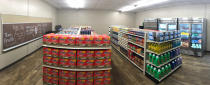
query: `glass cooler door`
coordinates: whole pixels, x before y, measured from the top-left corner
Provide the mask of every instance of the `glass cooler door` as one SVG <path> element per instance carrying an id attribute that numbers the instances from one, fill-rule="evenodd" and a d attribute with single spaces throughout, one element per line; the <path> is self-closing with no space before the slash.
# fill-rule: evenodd
<path id="1" fill-rule="evenodd" d="M 190 31 L 191 33 L 190 28 L 190 24 L 179 24 L 179 26 L 181 34 L 181 43 L 182 47 L 187 48 L 189 48 L 190 44 Z"/>
<path id="2" fill-rule="evenodd" d="M 202 49 L 202 33 L 203 27 L 202 29 L 202 24 L 192 24 L 192 29 L 191 42 L 192 43 L 191 48 L 200 49 Z"/>
<path id="3" fill-rule="evenodd" d="M 169 24 L 168 27 L 168 31 L 173 31 L 177 30 L 177 25 L 175 24 Z"/>
<path id="4" fill-rule="evenodd" d="M 159 24 L 159 31 L 167 31 L 167 24 Z"/>

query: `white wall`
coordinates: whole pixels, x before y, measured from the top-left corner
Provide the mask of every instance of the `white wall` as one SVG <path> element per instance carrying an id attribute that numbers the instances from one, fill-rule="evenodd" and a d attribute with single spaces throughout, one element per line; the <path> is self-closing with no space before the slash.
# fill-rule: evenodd
<path id="1" fill-rule="evenodd" d="M 108 27 L 111 25 L 123 25 L 133 27 L 135 27 L 135 13 L 121 13 L 113 11 L 109 11 L 103 10 L 105 11 L 95 10 L 58 10 L 57 15 L 58 20 L 58 24 L 60 24 L 64 26 L 65 28 L 70 26 L 77 25 L 87 25 L 92 26 L 94 30 L 98 33 L 108 33 Z"/>
<path id="2" fill-rule="evenodd" d="M 136 26 L 142 25 L 143 22 L 145 18 L 169 18 L 186 17 L 200 17 L 207 18 L 207 45 L 207 50 L 210 51 L 210 37 L 209 38 L 208 36 L 210 36 L 210 26 L 210 22 L 208 22 L 210 19 L 210 4 L 192 4 L 190 5 L 185 5 L 169 7 L 162 8 L 158 8 L 146 11 L 140 12 L 139 11 L 136 15 Z"/>
<path id="3" fill-rule="evenodd" d="M 53 24 L 54 26 L 56 23 L 56 12 L 57 10 L 53 7 L 52 7 L 41 0 L 0 0 L 0 14 L 6 14 L 19 15 L 35 17 L 52 18 Z M 18 60 L 34 51 L 42 46 L 42 39 L 35 41 L 26 45 L 13 50 L 5 53 L 1 53 L 0 51 L 0 69 L 1 69 Z M 3 36 L 0 36 L 0 42 L 2 42 L 2 41 L 1 37 Z M 0 29 L 2 29 L 1 27 L 0 25 Z M 0 34 L 1 35 L 1 31 Z"/>

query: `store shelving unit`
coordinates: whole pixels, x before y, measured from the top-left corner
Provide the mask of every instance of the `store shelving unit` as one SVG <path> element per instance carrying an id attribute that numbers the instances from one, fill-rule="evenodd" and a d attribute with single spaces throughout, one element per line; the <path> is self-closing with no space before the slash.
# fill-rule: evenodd
<path id="1" fill-rule="evenodd" d="M 124 57 L 132 64 L 136 67 L 141 71 L 142 71 L 144 75 L 148 76 L 148 77 L 156 82 L 156 81 L 159 82 L 160 82 L 166 78 L 180 67 L 181 67 L 181 63 L 180 65 L 176 67 L 167 74 L 159 79 L 157 79 L 151 75 L 146 70 L 146 65 L 148 64 L 158 68 L 160 68 L 164 66 L 169 64 L 171 62 L 179 58 L 180 57 L 182 56 L 180 55 L 176 56 L 161 64 L 157 66 L 154 64 L 150 62 L 149 62 L 148 58 L 149 59 L 147 54 L 151 53 L 157 55 L 159 55 L 170 52 L 171 51 L 179 48 L 182 46 L 178 46 L 159 53 L 149 50 L 148 49 L 147 47 L 148 43 L 154 43 L 161 44 L 167 42 L 171 42 L 175 40 L 180 40 L 180 38 L 177 38 L 164 41 L 160 42 L 154 41 L 149 40 L 148 38 L 148 34 L 147 32 L 149 31 L 145 31 L 145 33 L 143 37 L 142 35 L 140 36 L 133 34 L 131 34 L 128 32 L 124 34 L 129 35 L 134 37 L 143 38 L 144 40 L 144 45 L 141 45 L 132 41 L 133 40 L 128 39 L 128 43 L 129 43 L 136 46 L 144 49 L 144 53 L 143 54 L 145 55 L 140 54 L 128 47 L 127 51 L 128 50 L 129 50 L 133 53 L 139 56 L 143 59 L 144 63 L 144 64 L 143 68 L 142 68 L 132 61 L 128 56 L 128 55 L 123 54 L 121 51 L 122 50 L 117 49 L 118 46 L 117 45 L 113 46 L 112 47 Z"/>
<path id="2" fill-rule="evenodd" d="M 89 50 L 93 49 L 97 50 L 102 49 L 111 49 L 110 45 L 109 47 L 85 47 L 73 46 L 74 47 L 68 46 L 54 45 L 48 45 L 44 44 L 43 47 L 57 48 L 60 49 L 76 49 L 74 50 L 79 49 L 85 49 Z"/>
<path id="3" fill-rule="evenodd" d="M 47 67 L 61 70 L 75 71 L 100 71 L 107 70 L 111 70 L 113 68 L 102 68 L 88 69 L 74 69 L 66 68 L 58 67 L 47 65 L 42 65 L 43 67 Z"/>

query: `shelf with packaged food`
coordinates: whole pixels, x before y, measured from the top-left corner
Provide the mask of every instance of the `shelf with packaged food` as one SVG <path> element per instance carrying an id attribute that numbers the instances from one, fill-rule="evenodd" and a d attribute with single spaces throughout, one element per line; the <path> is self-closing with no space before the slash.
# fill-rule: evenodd
<path id="1" fill-rule="evenodd" d="M 62 49 L 94 49 L 98 50 L 99 49 L 111 49 L 111 46 L 106 46 L 108 47 L 104 46 L 106 47 L 88 47 L 74 46 L 69 46 L 55 45 L 50 45 L 44 44 L 43 47 L 55 48 Z"/>
<path id="2" fill-rule="evenodd" d="M 113 68 L 87 68 L 83 69 L 75 68 L 66 68 L 58 67 L 47 65 L 43 65 L 41 66 L 55 69 L 63 70 L 74 71 L 98 71 L 107 70 L 111 70 Z"/>
<path id="3" fill-rule="evenodd" d="M 162 43 L 169 42 L 174 40 L 178 40 L 179 39 L 180 40 L 182 38 L 174 38 L 176 39 L 172 39 L 164 41 L 157 41 L 147 40 L 147 42 L 156 43 Z"/>
<path id="4" fill-rule="evenodd" d="M 168 50 L 158 53 L 147 49 L 147 52 L 159 55 L 163 54 L 176 49 L 180 48 L 182 46 L 178 46 L 173 48 L 172 48 Z"/>
<path id="5" fill-rule="evenodd" d="M 144 55 L 140 54 L 133 50 L 129 48 L 128 49 L 130 50 L 134 53 L 138 55 L 143 58 L 144 58 Z"/>

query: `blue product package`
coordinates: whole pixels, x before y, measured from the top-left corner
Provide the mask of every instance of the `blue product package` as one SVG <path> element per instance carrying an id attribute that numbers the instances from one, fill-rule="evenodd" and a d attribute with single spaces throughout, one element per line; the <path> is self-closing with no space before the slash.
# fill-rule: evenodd
<path id="1" fill-rule="evenodd" d="M 149 36 L 149 40 L 150 40 L 154 41 L 154 39 L 155 41 L 154 36 Z"/>

